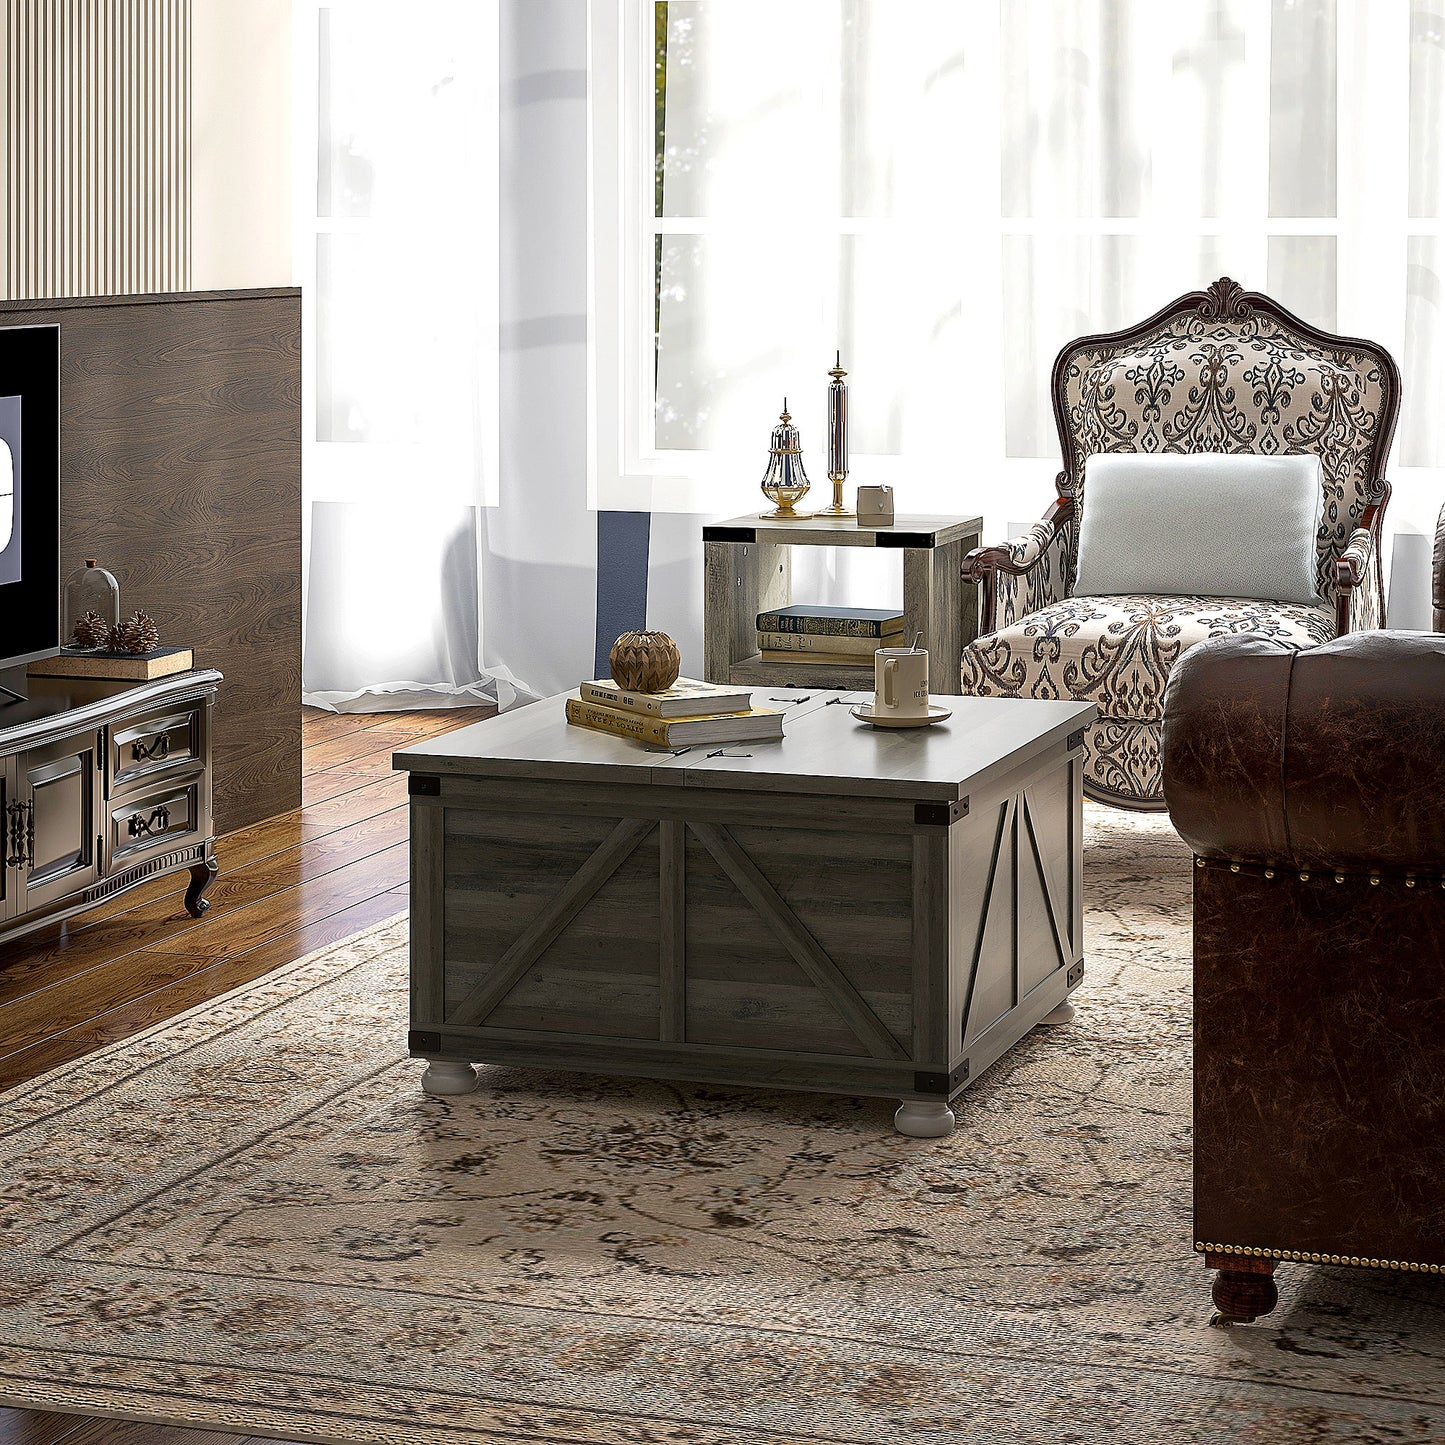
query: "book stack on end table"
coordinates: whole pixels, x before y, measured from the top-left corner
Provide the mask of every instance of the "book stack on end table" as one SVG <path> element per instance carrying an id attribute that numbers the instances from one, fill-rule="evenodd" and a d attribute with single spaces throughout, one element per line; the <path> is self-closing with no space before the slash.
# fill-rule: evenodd
<path id="1" fill-rule="evenodd" d="M 661 747 L 674 748 L 718 743 L 753 742 L 781 739 L 783 716 L 778 710 L 752 708 L 752 692 L 679 677 L 669 689 L 656 693 L 630 692 L 611 679 L 581 683 L 578 696 L 566 701 L 567 722 Z"/>
<path id="2" fill-rule="evenodd" d="M 875 649 L 905 646 L 903 612 L 894 610 L 802 605 L 793 605 L 757 614 L 759 656 L 764 663 L 826 667 L 872 667 Z"/>

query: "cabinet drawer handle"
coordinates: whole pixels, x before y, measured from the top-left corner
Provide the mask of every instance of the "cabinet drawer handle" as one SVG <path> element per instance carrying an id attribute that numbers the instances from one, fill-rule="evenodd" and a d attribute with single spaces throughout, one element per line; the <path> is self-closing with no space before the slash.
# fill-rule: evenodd
<path id="1" fill-rule="evenodd" d="M 155 760 L 164 760 L 170 752 L 170 743 L 169 734 L 161 733 L 148 744 L 137 741 L 132 744 L 132 760 L 137 763 Z"/>
<path id="2" fill-rule="evenodd" d="M 12 803 L 6 810 L 8 821 L 8 835 L 5 840 L 3 866 L 17 868 L 33 867 L 35 862 L 35 830 L 33 801 Z"/>
<path id="3" fill-rule="evenodd" d="M 35 828 L 33 802 L 15 802 L 6 809 L 8 825 L 4 851 L 4 866 L 18 869 L 34 865 Z"/>
<path id="4" fill-rule="evenodd" d="M 127 822 L 128 831 L 131 837 L 149 836 L 155 833 L 164 833 L 169 827 L 170 820 L 168 809 L 165 805 L 160 805 L 153 810 L 147 819 L 139 813 L 131 815 Z"/>

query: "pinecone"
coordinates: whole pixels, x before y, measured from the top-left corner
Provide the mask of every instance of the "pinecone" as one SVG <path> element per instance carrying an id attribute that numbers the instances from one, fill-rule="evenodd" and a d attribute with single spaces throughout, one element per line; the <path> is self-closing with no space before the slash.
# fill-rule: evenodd
<path id="1" fill-rule="evenodd" d="M 149 615 L 138 609 L 129 618 L 119 624 L 111 631 L 108 644 L 110 650 L 140 655 L 149 653 L 159 645 L 160 635 L 156 625 Z"/>
<path id="2" fill-rule="evenodd" d="M 104 648 L 107 644 L 111 630 L 108 623 L 99 614 L 92 610 L 87 610 L 77 621 L 73 630 L 73 642 L 75 646 L 83 648 Z"/>

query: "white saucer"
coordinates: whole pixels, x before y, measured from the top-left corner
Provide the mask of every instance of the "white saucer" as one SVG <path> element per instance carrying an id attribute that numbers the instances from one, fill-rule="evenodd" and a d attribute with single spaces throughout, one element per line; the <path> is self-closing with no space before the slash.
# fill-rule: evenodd
<path id="1" fill-rule="evenodd" d="M 851 708 L 852 716 L 861 721 L 881 728 L 903 729 L 924 727 L 951 717 L 951 710 L 940 705 L 930 704 L 927 716 L 903 717 L 885 713 L 876 713 L 872 704 L 864 703 Z"/>

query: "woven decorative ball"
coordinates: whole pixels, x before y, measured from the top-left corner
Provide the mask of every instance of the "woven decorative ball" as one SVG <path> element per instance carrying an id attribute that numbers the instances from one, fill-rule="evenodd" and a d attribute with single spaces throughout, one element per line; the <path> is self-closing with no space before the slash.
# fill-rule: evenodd
<path id="1" fill-rule="evenodd" d="M 633 692 L 652 693 L 666 691 L 676 680 L 680 672 L 681 659 L 676 643 L 667 633 L 659 631 L 630 631 L 620 636 L 612 646 L 609 658 L 611 675 L 620 687 Z"/>

